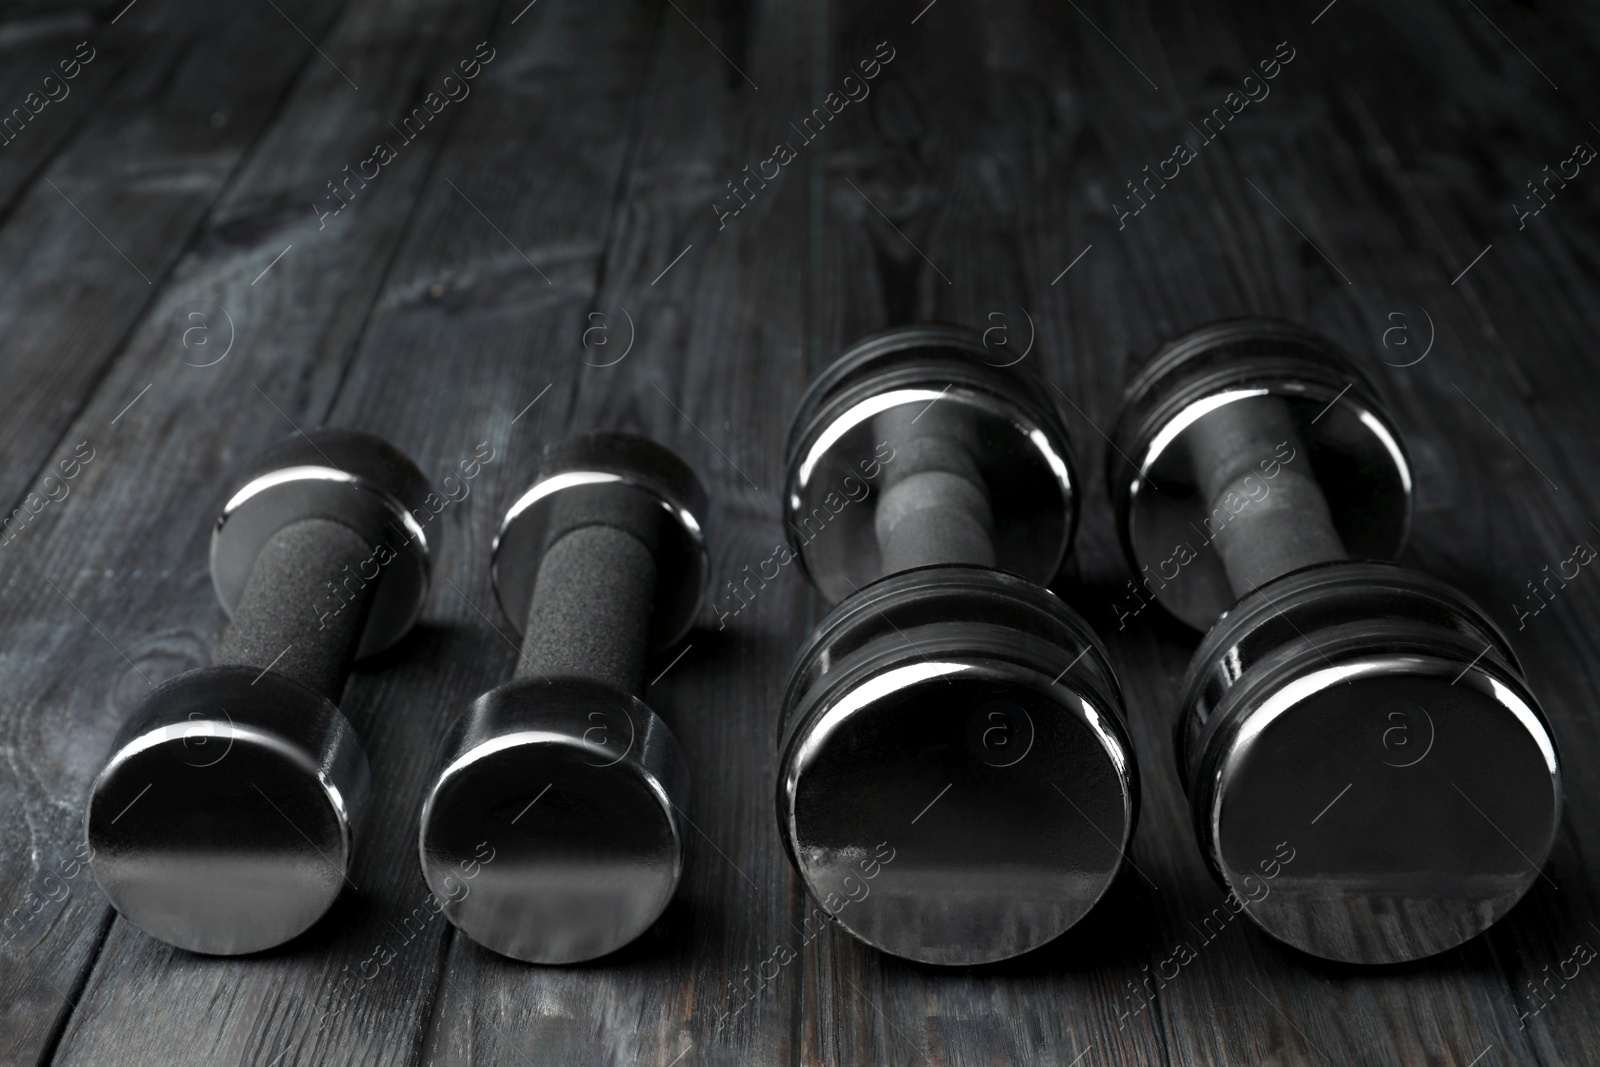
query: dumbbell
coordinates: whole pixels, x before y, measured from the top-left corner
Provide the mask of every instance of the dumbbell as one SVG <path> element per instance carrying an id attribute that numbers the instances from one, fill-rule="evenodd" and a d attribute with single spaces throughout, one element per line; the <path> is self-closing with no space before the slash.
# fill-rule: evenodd
<path id="1" fill-rule="evenodd" d="M 1038 379 L 1023 368 L 996 367 L 976 333 L 931 323 L 892 330 L 858 341 L 816 380 L 798 406 L 788 444 L 785 516 L 790 545 L 831 610 L 800 649 L 783 701 L 776 800 L 778 824 L 790 859 L 822 909 L 860 940 L 897 956 L 937 964 L 974 964 L 1016 956 L 1056 938 L 1086 914 L 1119 872 L 1137 815 L 1137 776 L 1118 686 L 1104 649 L 1085 622 L 1044 586 L 1060 568 L 1075 531 L 1079 492 L 1064 424 Z"/>
<path id="2" fill-rule="evenodd" d="M 1553 733 L 1506 638 L 1480 609 L 1447 583 L 1394 564 L 1407 538 L 1413 476 L 1400 436 L 1369 378 L 1330 341 L 1293 323 L 1243 318 L 1204 326 L 1165 344 L 1130 384 L 1108 456 L 1108 478 L 1124 547 L 1137 576 L 1118 613 L 1131 616 L 1153 601 L 1205 634 L 1183 681 L 1176 731 L 1177 754 L 1202 852 L 1233 903 L 1275 938 L 1319 957 L 1354 963 L 1388 963 L 1425 957 L 1461 944 L 1500 919 L 1532 884 L 1553 843 L 1563 799 Z"/>
<path id="3" fill-rule="evenodd" d="M 311 926 L 328 909 L 348 880 L 354 837 L 366 807 L 371 775 L 357 735 L 336 705 L 354 660 L 388 649 L 412 627 L 427 597 L 432 547 L 414 516 L 430 490 L 413 462 L 379 437 L 324 428 L 288 439 L 253 458 L 214 524 L 209 565 L 218 598 L 231 618 L 211 666 L 190 670 L 155 687 L 129 716 L 91 790 L 85 825 L 96 879 L 122 916 L 161 941 L 192 951 L 233 956 L 282 944 Z"/>
<path id="4" fill-rule="evenodd" d="M 514 679 L 476 698 L 448 736 L 421 815 L 419 849 L 424 878 L 450 921 L 475 942 L 515 959 L 546 964 L 574 963 L 604 955 L 630 942 L 654 923 L 672 898 L 682 871 L 688 774 L 681 748 L 663 721 L 641 700 L 647 656 L 681 641 L 697 617 L 707 582 L 708 558 L 703 536 L 706 495 L 691 469 L 671 451 L 640 436 L 606 433 L 576 437 L 546 449 L 531 487 L 509 508 L 493 547 L 493 582 L 501 610 L 524 635 Z"/>

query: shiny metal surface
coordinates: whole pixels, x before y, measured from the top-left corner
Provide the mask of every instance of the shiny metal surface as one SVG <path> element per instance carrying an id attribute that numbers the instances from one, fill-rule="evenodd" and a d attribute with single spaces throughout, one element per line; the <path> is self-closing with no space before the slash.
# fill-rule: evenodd
<path id="1" fill-rule="evenodd" d="M 1203 850 L 1218 878 L 1245 903 L 1244 913 L 1277 938 L 1315 955 L 1351 963 L 1391 963 L 1425 957 L 1459 945 L 1495 923 L 1534 884 L 1561 819 L 1561 778 L 1552 735 L 1505 639 L 1471 603 L 1445 583 L 1394 565 L 1342 562 L 1295 572 L 1243 599 L 1207 637 L 1189 670 L 1178 746 Z"/>
<path id="2" fill-rule="evenodd" d="M 1194 435 L 1202 420 L 1228 419 L 1230 408 L 1264 395 L 1280 397 L 1289 408 L 1307 452 L 1262 457 L 1262 492 L 1271 493 L 1272 471 L 1300 461 L 1314 471 L 1345 549 L 1353 558 L 1396 559 L 1409 531 L 1412 485 L 1409 461 L 1397 431 L 1371 383 L 1348 356 L 1319 335 L 1291 323 L 1267 319 L 1235 319 L 1203 326 L 1165 344 L 1129 387 L 1107 456 L 1107 477 L 1125 549 L 1139 585 L 1179 619 L 1202 631 L 1235 601 L 1221 559 L 1210 542 L 1230 516 L 1214 513 L 1200 491 Z"/>
<path id="3" fill-rule="evenodd" d="M 705 595 L 710 563 L 703 534 L 709 499 L 693 470 L 671 451 L 645 438 L 625 434 L 601 433 L 573 437 L 545 450 L 533 484 L 508 511 L 494 542 L 492 567 L 496 594 L 505 617 L 520 631 L 525 625 L 540 562 L 547 547 L 570 528 L 562 514 L 586 515 L 620 484 L 652 495 L 673 521 L 666 524 L 656 549 L 659 580 L 651 624 L 651 646 L 658 651 L 679 641 L 693 625 Z"/>
<path id="4" fill-rule="evenodd" d="M 1126 551 L 1148 593 L 1196 628 L 1216 620 L 1191 662 L 1177 725 L 1177 752 L 1202 850 L 1230 895 L 1216 921 L 1241 911 L 1273 936 L 1313 955 L 1349 963 L 1393 964 L 1443 952 L 1481 933 L 1506 913 L 1538 878 L 1559 826 L 1563 790 L 1554 739 L 1508 643 L 1482 611 L 1446 583 L 1391 564 L 1340 557 L 1393 558 L 1403 546 L 1409 521 L 1411 476 L 1403 447 L 1369 380 L 1329 341 L 1301 327 L 1272 320 L 1229 320 L 1192 331 L 1166 345 L 1130 386 L 1107 469 Z M 1274 478 L 1285 479 L 1278 501 L 1242 520 L 1226 498 L 1252 488 L 1256 503 L 1269 499 Z M 1254 470 L 1249 455 L 1281 435 L 1286 440 Z M 1214 541 L 1223 536 L 1235 574 L 1232 589 Z"/>
<path id="5" fill-rule="evenodd" d="M 127 720 L 92 790 L 85 823 L 96 878 L 121 914 L 155 937 L 191 951 L 233 955 L 268 949 L 300 934 L 323 914 L 346 884 L 354 832 L 366 806 L 370 776 L 358 737 L 329 698 L 262 662 L 270 653 L 256 648 L 249 664 L 216 665 L 188 672 L 154 689 Z M 420 612 L 430 570 L 429 543 L 408 508 L 423 509 L 428 487 L 409 459 L 378 437 L 324 428 L 285 440 L 255 456 L 213 528 L 210 569 L 220 601 L 234 615 L 264 546 L 287 528 L 336 530 L 352 561 L 362 564 L 361 544 L 388 545 L 393 558 L 373 559 L 379 571 L 356 654 L 371 654 L 398 641 Z M 301 662 L 302 672 L 334 690 L 341 674 L 314 656 Z M 255 624 L 278 624 L 277 613 L 302 610 L 272 603 L 254 605 Z M 294 576 L 305 570 L 293 552 L 273 564 L 293 571 L 283 589 L 315 584 Z M 315 619 L 317 603 L 304 604 L 306 619 Z"/>
<path id="6" fill-rule="evenodd" d="M 702 531 L 706 494 L 691 470 L 675 454 L 647 439 L 621 434 L 593 434 L 564 441 L 544 451 L 533 486 L 512 506 L 495 541 L 494 579 L 502 609 L 520 630 L 534 618 L 548 621 L 525 636 L 519 677 L 474 700 L 445 745 L 422 812 L 418 849 L 425 878 L 449 920 L 478 943 L 515 959 L 548 964 L 574 963 L 604 955 L 639 937 L 659 916 L 673 897 L 683 866 L 682 806 L 687 804 L 688 772 L 681 750 L 665 724 L 636 695 L 621 688 L 644 676 L 632 661 L 645 654 L 644 628 L 630 636 L 618 631 L 649 610 L 649 646 L 660 649 L 677 641 L 696 620 L 709 564 Z"/>
<path id="7" fill-rule="evenodd" d="M 874 492 L 881 490 L 885 470 L 892 470 L 896 433 L 915 434 L 914 423 L 935 406 L 941 418 L 962 420 L 992 507 L 996 565 L 1044 584 L 1055 576 L 1070 546 L 1077 520 L 1077 481 L 1066 431 L 1045 385 L 1022 367 L 996 367 L 977 333 L 958 327 L 935 324 L 898 328 L 862 340 L 837 359 L 809 389 L 796 414 L 788 446 L 784 513 L 789 537 L 816 587 L 833 604 L 884 574 L 874 526 Z"/>
<path id="8" fill-rule="evenodd" d="M 1250 903 L 1245 913 L 1275 937 L 1320 957 L 1355 963 L 1390 963 L 1426 957 L 1459 945 L 1497 922 L 1530 888 L 1550 850 L 1559 820 L 1561 788 L 1552 740 L 1520 686 L 1452 660 L 1410 655 L 1380 655 L 1337 662 L 1276 691 L 1236 727 L 1218 768 L 1214 802 L 1209 811 L 1211 853 L 1227 885 Z M 1282 841 L 1295 857 L 1263 890 L 1247 884 Z M 1384 748 L 1385 731 L 1410 732 L 1416 752 Z"/>
<path id="9" fill-rule="evenodd" d="M 416 622 L 425 601 L 431 572 L 431 542 L 413 512 L 432 518 L 423 501 L 431 494 L 423 475 L 408 458 L 381 438 L 352 431 L 324 428 L 290 437 L 254 456 L 217 520 L 211 543 L 211 573 L 220 603 L 232 616 L 256 558 L 267 541 L 286 525 L 306 518 L 327 518 L 351 526 L 373 546 L 387 545 L 394 558 L 378 568 L 376 596 L 356 655 L 363 658 L 393 646 Z"/>
<path id="10" fill-rule="evenodd" d="M 1136 819 L 1138 784 L 1116 684 L 1103 650 L 1086 625 L 1050 592 L 1021 578 L 980 567 L 948 566 L 905 571 L 870 586 L 832 611 L 801 652 L 787 690 L 777 798 L 778 821 L 792 860 L 812 894 L 852 935 L 908 960 L 950 965 L 983 963 L 1015 956 L 1050 941 L 1082 919 L 1118 873 Z"/>
<path id="11" fill-rule="evenodd" d="M 1291 651 L 1349 645 L 1406 649 L 1430 655 L 1463 656 L 1463 663 L 1474 658 L 1505 673 L 1520 676 L 1521 668 L 1509 642 L 1474 603 L 1449 584 L 1424 573 L 1395 564 L 1346 561 L 1314 567 L 1285 576 L 1244 598 L 1220 618 L 1196 649 L 1184 678 L 1175 749 L 1185 784 L 1192 787 L 1201 775 L 1198 764 L 1220 723 L 1219 708 L 1235 687 L 1266 672 Z"/>
<path id="12" fill-rule="evenodd" d="M 346 884 L 354 833 L 366 806 L 370 780 L 367 762 L 352 728 L 330 701 L 286 678 L 247 667 L 217 666 L 193 670 L 156 687 L 134 712 L 118 736 L 111 759 L 93 783 L 85 822 L 94 876 L 119 912 L 141 929 L 167 943 L 196 952 L 233 955 L 271 948 L 305 931 L 324 913 Z"/>
<path id="13" fill-rule="evenodd" d="M 450 920 L 476 942 L 515 959 L 548 964 L 573 963 L 598 957 L 629 943 L 657 919 L 674 894 L 683 867 L 683 836 L 678 810 L 688 803 L 688 771 L 680 748 L 661 720 L 640 701 L 603 685 L 580 680 L 527 678 L 508 683 L 476 699 L 451 737 L 422 813 L 419 848 L 424 877 Z"/>

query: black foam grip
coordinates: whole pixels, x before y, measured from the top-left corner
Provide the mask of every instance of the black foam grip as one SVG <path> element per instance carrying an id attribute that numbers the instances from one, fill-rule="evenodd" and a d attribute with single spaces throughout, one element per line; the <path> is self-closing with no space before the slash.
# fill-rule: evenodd
<path id="1" fill-rule="evenodd" d="M 874 417 L 874 431 L 895 446 L 896 461 L 885 472 L 885 484 L 876 506 L 874 524 L 884 575 L 921 566 L 958 563 L 994 566 L 993 521 L 986 485 L 975 456 L 980 445 L 968 411 L 960 406 L 935 400 L 924 406 L 899 406 Z"/>
<path id="2" fill-rule="evenodd" d="M 517 676 L 578 677 L 600 681 L 630 694 L 641 695 L 657 576 L 654 554 L 646 544 L 633 534 L 610 525 L 592 524 L 569 530 L 550 545 L 541 561 L 527 618 Z"/>
<path id="3" fill-rule="evenodd" d="M 996 561 L 990 534 L 991 517 L 986 493 L 963 476 L 946 471 L 925 470 L 899 480 L 880 496 L 875 515 L 875 528 L 885 575 L 925 565 L 960 563 L 993 566 Z"/>
<path id="4" fill-rule="evenodd" d="M 1210 510 L 1204 523 L 1220 554 L 1234 595 L 1242 596 L 1277 577 L 1312 564 L 1348 558 L 1291 412 L 1281 397 L 1262 396 L 1236 401 L 1202 417 L 1190 431 L 1195 478 Z M 1279 461 L 1283 454 L 1293 455 L 1287 463 Z"/>
<path id="5" fill-rule="evenodd" d="M 377 582 L 364 580 L 358 571 L 372 556 L 372 549 L 353 529 L 332 520 L 315 518 L 296 521 L 274 533 L 257 556 L 215 658 L 218 664 L 242 664 L 272 670 L 310 687 L 336 703 L 342 692 L 371 608 Z"/>

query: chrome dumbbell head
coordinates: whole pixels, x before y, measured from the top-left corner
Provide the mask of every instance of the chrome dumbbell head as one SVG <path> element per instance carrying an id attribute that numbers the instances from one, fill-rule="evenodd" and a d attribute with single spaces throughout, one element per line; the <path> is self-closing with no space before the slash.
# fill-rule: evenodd
<path id="1" fill-rule="evenodd" d="M 424 876 L 450 920 L 472 939 L 513 959 L 565 964 L 601 956 L 631 941 L 656 921 L 675 891 L 684 859 L 680 809 L 687 803 L 688 773 L 680 748 L 669 730 L 641 699 L 645 656 L 680 641 L 699 614 L 709 564 L 701 530 L 706 496 L 692 472 L 675 454 L 648 440 L 620 433 L 575 438 L 547 450 L 533 484 L 508 512 L 494 547 L 494 586 L 505 614 L 525 633 L 516 679 L 476 699 L 449 738 L 422 813 L 419 846 Z"/>
<path id="2" fill-rule="evenodd" d="M 1113 441 L 1139 469 L 1129 470 L 1114 448 L 1108 461 L 1124 539 L 1143 593 L 1195 624 L 1212 608 L 1221 614 L 1197 651 L 1184 684 L 1176 744 L 1199 840 L 1213 871 L 1253 920 L 1282 941 L 1318 956 L 1355 963 L 1388 963 L 1425 957 L 1463 943 L 1499 919 L 1530 887 L 1553 842 L 1562 800 L 1553 736 L 1506 640 L 1475 604 L 1441 581 L 1370 557 L 1393 558 L 1404 544 L 1411 478 L 1399 437 L 1369 382 L 1326 340 L 1285 322 L 1241 320 L 1203 328 L 1169 343 L 1135 381 Z"/>
<path id="3" fill-rule="evenodd" d="M 1402 550 L 1409 528 L 1412 487 L 1410 464 L 1398 433 L 1370 381 L 1349 358 L 1324 338 L 1291 323 L 1266 319 L 1234 319 L 1200 327 L 1165 344 L 1128 387 L 1106 460 L 1107 479 L 1125 551 L 1135 565 L 1140 597 L 1152 597 L 1188 625 L 1203 631 L 1236 600 L 1221 554 L 1200 549 L 1233 523 L 1233 509 L 1272 484 L 1281 470 L 1297 473 L 1311 466 L 1344 550 L 1357 558 L 1391 560 Z M 1230 499 L 1209 500 L 1198 466 L 1212 482 L 1219 478 L 1207 460 L 1232 414 L 1260 404 L 1263 397 L 1276 400 L 1290 417 L 1295 437 L 1248 457 L 1238 474 L 1256 479 Z M 1266 537 L 1248 547 L 1263 553 L 1279 547 Z"/>
<path id="4" fill-rule="evenodd" d="M 955 325 L 929 324 L 889 330 L 862 339 L 828 367 L 806 393 L 797 409 L 788 442 L 785 518 L 789 536 L 814 585 L 833 604 L 887 573 L 878 536 L 876 503 L 855 499 L 891 480 L 922 459 L 936 467 L 950 456 L 899 455 L 900 467 L 884 458 L 908 448 L 917 453 L 959 440 L 963 455 L 955 461 L 987 489 L 994 564 L 1042 585 L 1055 577 L 1070 547 L 1078 518 L 1078 484 L 1066 431 L 1044 383 L 1021 367 L 998 368 L 976 334 Z"/>
<path id="5" fill-rule="evenodd" d="M 870 337 L 838 360 L 803 399 L 790 441 L 787 511 L 794 549 L 825 596 L 843 599 L 803 646 L 785 695 L 777 799 L 778 822 L 792 861 L 821 906 L 857 937 L 894 955 L 939 964 L 977 964 L 1018 955 L 1051 940 L 1076 923 L 1102 895 L 1120 867 L 1137 813 L 1136 775 L 1118 688 L 1103 650 L 1085 623 L 1041 584 L 1053 577 L 1071 541 L 1077 500 L 1068 443 L 1058 415 L 1033 376 L 990 365 L 975 334 L 944 326 L 910 328 Z"/>
<path id="6" fill-rule="evenodd" d="M 321 430 L 289 440 L 257 457 L 218 519 L 212 538 L 211 569 L 219 597 L 233 618 L 212 666 L 187 672 L 158 686 L 131 714 L 92 788 L 86 820 L 95 876 L 119 912 L 146 932 L 178 947 L 214 954 L 242 954 L 278 945 L 305 930 L 325 912 L 346 882 L 355 831 L 367 802 L 369 771 L 359 740 L 335 704 L 354 657 L 386 648 L 404 634 L 420 613 L 428 583 L 431 548 L 411 513 L 428 493 L 423 476 L 405 457 L 380 439 L 347 431 Z"/>

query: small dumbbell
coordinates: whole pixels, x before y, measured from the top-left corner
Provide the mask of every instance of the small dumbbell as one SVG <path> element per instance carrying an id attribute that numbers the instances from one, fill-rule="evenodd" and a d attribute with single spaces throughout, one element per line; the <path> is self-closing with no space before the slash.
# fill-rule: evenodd
<path id="1" fill-rule="evenodd" d="M 785 515 L 792 549 L 832 609 L 800 651 L 784 698 L 776 801 L 780 830 L 793 864 L 823 908 L 856 937 L 892 954 L 935 964 L 971 964 L 1013 957 L 1056 938 L 1086 914 L 1118 873 L 1134 826 L 1138 794 L 1132 747 L 1124 726 L 1120 691 L 1103 648 L 1085 622 L 1046 588 L 1069 550 L 1077 516 L 1078 488 L 1060 415 L 1034 375 L 993 365 L 978 335 L 956 326 L 922 325 L 884 332 L 860 341 L 828 368 L 802 399 L 789 439 Z"/>
<path id="2" fill-rule="evenodd" d="M 212 666 L 191 670 L 157 686 L 131 714 L 92 788 L 85 823 L 95 877 L 119 912 L 150 935 L 191 951 L 231 955 L 271 948 L 306 930 L 327 910 L 347 881 L 354 836 L 366 805 L 370 771 L 358 738 L 336 705 L 354 660 L 389 648 L 409 630 L 421 611 L 428 587 L 431 548 L 412 511 L 426 515 L 427 483 L 411 461 L 381 439 L 352 431 L 320 430 L 287 440 L 255 457 L 215 523 L 209 563 L 218 598 L 231 617 Z"/>
<path id="3" fill-rule="evenodd" d="M 1562 804 L 1554 738 L 1509 644 L 1488 617 L 1452 586 L 1391 562 L 1404 547 L 1413 477 L 1399 434 L 1368 378 L 1330 340 L 1287 322 L 1243 318 L 1204 326 L 1167 343 L 1130 385 L 1108 458 L 1108 478 L 1127 555 L 1138 575 L 1118 612 L 1129 616 L 1154 600 L 1197 629 L 1211 626 L 1184 679 L 1175 744 L 1203 855 L 1243 911 L 1276 938 L 1317 956 L 1358 964 L 1418 959 L 1461 944 L 1500 919 L 1531 885 L 1552 845 Z"/>
<path id="4" fill-rule="evenodd" d="M 449 920 L 476 942 L 512 958 L 539 963 L 573 963 L 623 947 L 647 929 L 670 903 L 682 870 L 688 775 L 681 749 L 668 728 L 642 700 L 646 657 L 681 640 L 699 614 L 709 561 L 701 532 L 707 497 L 690 468 L 668 449 L 641 437 L 609 433 L 577 437 L 546 449 L 533 484 L 508 511 L 494 544 L 492 578 L 501 609 L 524 634 L 515 678 L 474 700 L 447 740 L 421 816 L 419 847 L 424 877 Z"/>

